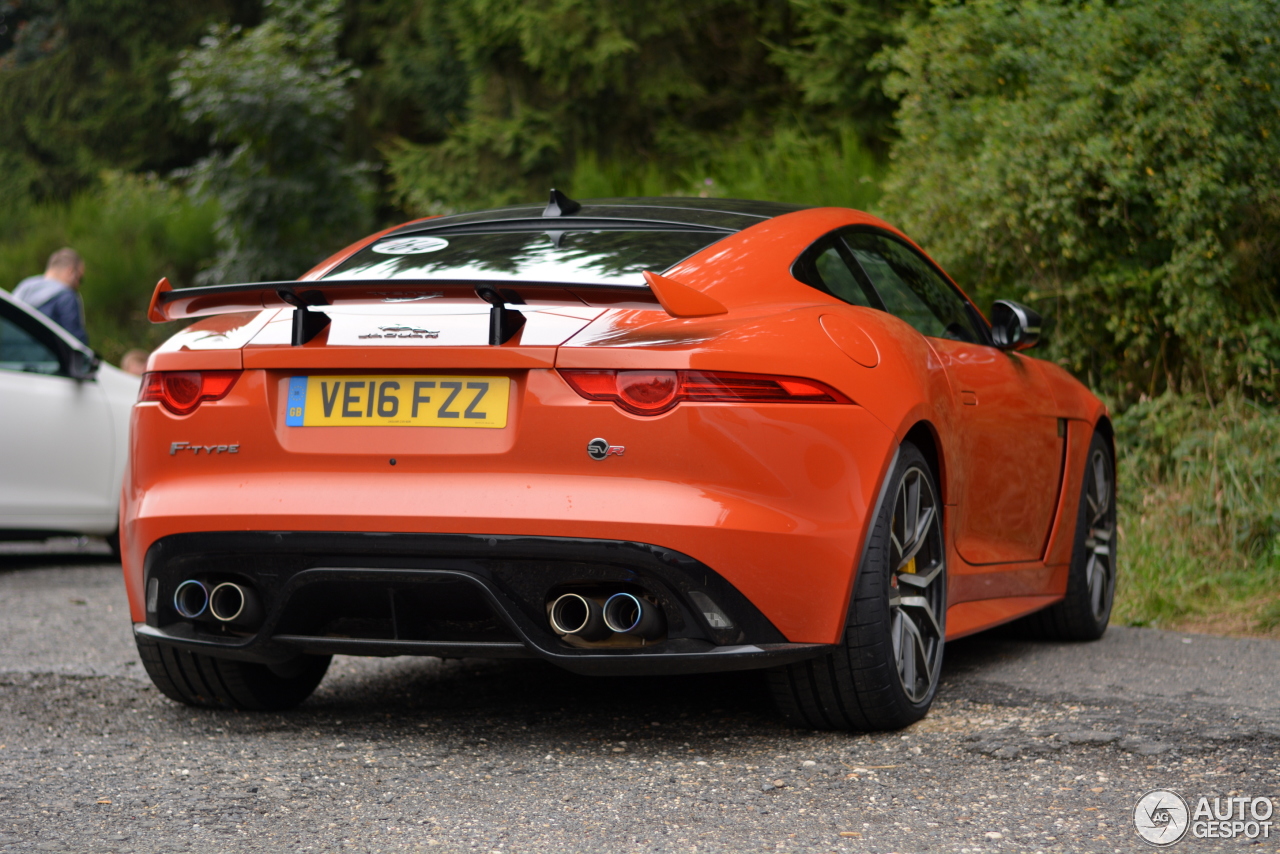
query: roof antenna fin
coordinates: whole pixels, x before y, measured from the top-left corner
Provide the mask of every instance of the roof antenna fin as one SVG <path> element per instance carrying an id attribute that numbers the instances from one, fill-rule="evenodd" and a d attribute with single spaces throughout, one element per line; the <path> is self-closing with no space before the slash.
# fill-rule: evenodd
<path id="1" fill-rule="evenodd" d="M 550 192 L 550 200 L 543 212 L 542 217 L 555 217 L 572 215 L 581 209 L 581 204 L 553 187 Z"/>

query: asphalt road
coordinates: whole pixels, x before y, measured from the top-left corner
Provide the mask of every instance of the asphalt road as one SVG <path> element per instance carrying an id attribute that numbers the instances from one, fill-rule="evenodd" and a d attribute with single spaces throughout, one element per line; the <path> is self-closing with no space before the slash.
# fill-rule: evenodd
<path id="1" fill-rule="evenodd" d="M 1280 797 L 1280 643 L 1118 628 L 1095 644 L 1051 644 L 984 635 L 950 645 L 941 695 L 928 719 L 903 732 L 867 735 L 798 732 L 781 724 L 754 674 L 638 679 L 578 677 L 538 663 L 338 658 L 315 696 L 294 713 L 263 715 L 197 711 L 170 703 L 151 687 L 136 660 L 120 576 L 97 555 L 22 555 L 0 547 L 0 851 L 141 852 L 411 851 L 520 852 L 780 851 L 921 852 L 1120 852 L 1152 850 L 1135 832 L 1132 813 L 1138 797 L 1154 787 L 1176 790 L 1194 807 L 1199 797 Z M 1172 850 L 1280 852 L 1280 811 L 1270 839 L 1183 839 Z"/>

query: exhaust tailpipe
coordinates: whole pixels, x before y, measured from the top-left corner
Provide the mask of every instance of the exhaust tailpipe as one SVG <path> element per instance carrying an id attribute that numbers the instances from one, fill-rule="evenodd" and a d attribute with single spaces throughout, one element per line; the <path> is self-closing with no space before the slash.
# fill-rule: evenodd
<path id="1" fill-rule="evenodd" d="M 213 617 L 220 622 L 254 628 L 261 622 L 263 614 L 262 607 L 259 599 L 252 589 L 232 582 L 224 582 L 213 588 L 209 595 L 209 610 Z"/>
<path id="2" fill-rule="evenodd" d="M 192 578 L 179 584 L 174 593 L 173 602 L 174 607 L 180 616 L 186 619 L 198 619 L 205 613 L 210 601 L 209 591 L 205 584 Z"/>
<path id="3" fill-rule="evenodd" d="M 629 593 L 616 593 L 607 600 L 603 609 L 603 620 L 608 629 L 616 633 L 633 635 L 649 640 L 659 638 L 665 629 L 665 621 L 659 608 L 646 600 Z"/>
<path id="4" fill-rule="evenodd" d="M 598 600 L 573 593 L 566 593 L 557 598 L 552 604 L 549 615 L 550 624 L 554 632 L 562 636 L 575 636 L 589 641 L 602 640 L 611 633 L 605 624 L 601 606 Z"/>

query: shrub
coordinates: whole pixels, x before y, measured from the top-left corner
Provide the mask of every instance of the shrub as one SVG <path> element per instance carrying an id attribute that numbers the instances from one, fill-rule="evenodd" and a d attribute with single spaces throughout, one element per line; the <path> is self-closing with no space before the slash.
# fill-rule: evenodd
<path id="1" fill-rule="evenodd" d="M 173 93 L 188 120 L 213 127 L 212 143 L 217 150 L 186 173 L 198 198 L 217 201 L 220 211 L 216 228 L 220 248 L 215 262 L 201 277 L 208 282 L 292 279 L 342 245 L 366 231 L 371 223 L 371 189 L 363 166 L 345 162 L 338 141 L 342 125 L 353 104 L 348 85 L 359 73 L 337 56 L 336 42 L 340 29 L 339 0 L 267 0 L 268 19 L 248 32 L 224 25 L 214 26 L 196 50 L 185 51 L 173 79 Z"/>
<path id="2" fill-rule="evenodd" d="M 1206 388 L 1215 399 L 1231 387 L 1274 400 L 1280 354 L 1280 122 L 1275 101 L 1280 91 L 1280 0 L 1150 0 L 1109 3 L 979 0 L 941 3 L 909 31 L 905 45 L 889 53 L 891 91 L 902 98 L 884 205 L 980 299 L 1008 295 L 1034 302 L 1056 323 L 1051 353 L 1091 383 L 1128 402 L 1169 389 Z"/>

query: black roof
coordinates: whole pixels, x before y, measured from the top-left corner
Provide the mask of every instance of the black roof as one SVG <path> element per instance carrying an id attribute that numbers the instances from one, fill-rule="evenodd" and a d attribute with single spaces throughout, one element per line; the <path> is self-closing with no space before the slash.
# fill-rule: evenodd
<path id="1" fill-rule="evenodd" d="M 543 213 L 549 208 L 543 204 L 527 204 L 491 210 L 450 215 L 405 225 L 387 236 L 430 232 L 508 231 L 525 229 L 574 231 L 581 230 L 686 229 L 732 233 L 779 215 L 803 209 L 807 206 L 750 200 L 678 197 L 587 199 L 571 214 L 549 216 Z"/>

